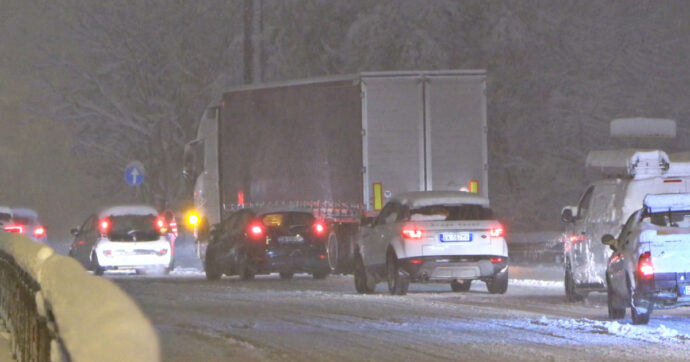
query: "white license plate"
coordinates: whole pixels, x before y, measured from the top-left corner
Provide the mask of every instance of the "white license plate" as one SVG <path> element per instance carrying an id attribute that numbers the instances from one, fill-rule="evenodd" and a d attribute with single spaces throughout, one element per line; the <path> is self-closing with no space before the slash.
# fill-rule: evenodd
<path id="1" fill-rule="evenodd" d="M 299 236 L 280 236 L 278 239 L 279 243 L 303 243 L 304 241 L 303 237 L 298 235 Z"/>
<path id="2" fill-rule="evenodd" d="M 468 241 L 472 241 L 472 234 L 468 232 L 451 232 L 447 233 L 441 233 L 440 236 L 440 241 L 443 242 L 453 242 Z"/>

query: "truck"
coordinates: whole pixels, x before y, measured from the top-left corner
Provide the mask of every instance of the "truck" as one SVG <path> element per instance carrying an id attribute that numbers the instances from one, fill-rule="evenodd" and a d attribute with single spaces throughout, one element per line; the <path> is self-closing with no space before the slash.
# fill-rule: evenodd
<path id="1" fill-rule="evenodd" d="M 240 208 L 271 207 L 307 209 L 328 224 L 327 253 L 329 265 L 334 273 L 352 273 L 355 242 L 361 218 L 376 214 L 393 195 L 409 191 L 442 190 L 461 190 L 488 197 L 488 174 L 486 96 L 486 72 L 482 70 L 450 70 L 446 71 L 422 71 L 370 72 L 237 87 L 223 92 L 219 102 L 207 108 L 200 120 L 195 139 L 186 144 L 184 156 L 184 176 L 194 184 L 194 210 L 200 217 L 195 229 L 197 255 L 203 259 L 210 229 L 224 218 L 224 214 Z"/>

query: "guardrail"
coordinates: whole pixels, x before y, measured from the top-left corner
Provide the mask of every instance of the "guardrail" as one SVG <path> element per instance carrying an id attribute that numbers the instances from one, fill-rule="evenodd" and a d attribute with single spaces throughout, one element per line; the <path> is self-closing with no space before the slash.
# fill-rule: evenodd
<path id="1" fill-rule="evenodd" d="M 19 235 L 0 232 L 0 315 L 12 337 L 12 354 L 19 361 L 160 361 L 160 349 L 158 337 L 149 321 L 134 302 L 110 280 L 90 275 L 75 259 L 55 254 L 51 248 Z"/>

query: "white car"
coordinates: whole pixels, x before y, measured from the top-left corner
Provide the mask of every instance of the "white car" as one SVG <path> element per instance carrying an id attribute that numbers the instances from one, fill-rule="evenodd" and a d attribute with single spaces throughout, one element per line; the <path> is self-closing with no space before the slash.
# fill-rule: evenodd
<path id="1" fill-rule="evenodd" d="M 503 236 L 504 230 L 502 225 L 493 219 L 488 199 L 471 193 L 451 191 L 421 191 L 402 194 L 389 200 L 378 216 L 370 223 L 363 223 L 356 247 L 354 276 L 356 290 L 360 293 L 373 293 L 377 282 L 387 280 L 390 294 L 401 295 L 406 294 L 410 282 L 449 282 L 453 291 L 468 291 L 473 280 L 481 280 L 485 282 L 490 293 L 506 293 L 508 282 L 508 249 Z"/>
<path id="2" fill-rule="evenodd" d="M 610 319 L 619 319 L 625 316 L 626 308 L 630 307 L 633 324 L 647 324 L 652 310 L 678 307 L 690 305 L 690 193 L 670 194 L 647 195 L 644 200 L 644 207 L 630 216 L 617 239 L 609 234 L 602 236 L 602 244 L 609 245 L 613 252 L 609 260 L 606 272 L 608 291 L 608 307 Z"/>
<path id="3" fill-rule="evenodd" d="M 108 270 L 135 270 L 139 272 L 153 271 L 168 273 L 173 264 L 172 247 L 167 235 L 168 226 L 155 208 L 145 205 L 117 206 L 106 209 L 97 214 L 92 215 L 78 228 L 72 229 L 72 234 L 76 236 L 68 254 L 80 261 L 86 268 L 92 270 L 99 275 Z"/>

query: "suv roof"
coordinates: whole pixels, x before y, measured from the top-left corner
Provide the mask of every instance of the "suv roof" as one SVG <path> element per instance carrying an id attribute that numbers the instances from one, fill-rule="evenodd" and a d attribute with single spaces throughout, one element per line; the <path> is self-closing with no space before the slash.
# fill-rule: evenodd
<path id="1" fill-rule="evenodd" d="M 448 204 L 452 205 L 465 204 L 471 204 L 489 207 L 489 202 L 488 198 L 471 193 L 459 191 L 414 191 L 400 194 L 393 198 L 399 201 L 400 203 L 414 208 L 439 204 Z"/>

